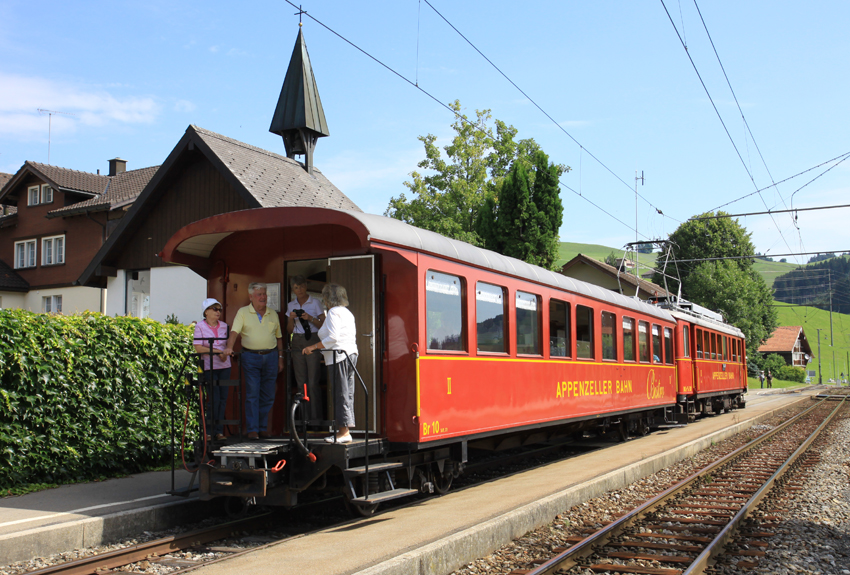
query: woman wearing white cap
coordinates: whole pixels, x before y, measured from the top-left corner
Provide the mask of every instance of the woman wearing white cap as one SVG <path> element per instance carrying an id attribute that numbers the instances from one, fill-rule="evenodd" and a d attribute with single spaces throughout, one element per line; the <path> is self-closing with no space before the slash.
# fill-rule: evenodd
<path id="1" fill-rule="evenodd" d="M 197 352 L 207 355 L 202 356 L 203 367 L 205 371 L 210 371 L 212 380 L 229 379 L 231 364 L 230 357 L 223 353 L 229 332 L 225 323 L 219 320 L 222 314 L 222 307 L 218 300 L 212 298 L 208 298 L 203 301 L 203 312 L 204 320 L 196 324 L 194 334 L 194 347 Z M 219 421 L 224 419 L 228 395 L 228 387 L 222 387 L 214 386 L 212 390 L 212 408 L 214 421 Z M 225 440 L 222 424 L 215 424 L 214 431 L 216 440 Z M 210 359 L 209 338 L 217 338 L 213 342 L 213 347 L 217 352 Z"/>

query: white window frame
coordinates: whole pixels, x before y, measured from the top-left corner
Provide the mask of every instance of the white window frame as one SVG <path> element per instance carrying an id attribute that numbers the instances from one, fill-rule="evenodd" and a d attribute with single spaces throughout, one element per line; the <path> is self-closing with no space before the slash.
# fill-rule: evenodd
<path id="1" fill-rule="evenodd" d="M 40 186 L 36 185 L 37 186 L 28 186 L 28 200 L 27 205 L 30 206 L 38 205 L 40 202 Z"/>
<path id="2" fill-rule="evenodd" d="M 65 263 L 65 235 L 55 236 L 42 238 L 42 254 L 41 265 L 45 266 L 60 265 Z M 61 250 L 57 250 L 56 247 L 61 242 Z"/>
<path id="3" fill-rule="evenodd" d="M 34 239 L 15 242 L 15 269 L 23 269 L 36 267 L 36 240 Z M 23 246 L 23 253 L 22 257 L 19 257 L 19 246 Z M 32 245 L 32 251 L 30 255 L 29 249 Z"/>
<path id="4" fill-rule="evenodd" d="M 56 295 L 48 296 L 42 296 L 42 313 L 62 313 L 62 297 L 61 293 Z"/>
<path id="5" fill-rule="evenodd" d="M 43 184 L 41 187 L 40 203 L 44 204 L 53 203 L 53 188 L 48 184 Z"/>

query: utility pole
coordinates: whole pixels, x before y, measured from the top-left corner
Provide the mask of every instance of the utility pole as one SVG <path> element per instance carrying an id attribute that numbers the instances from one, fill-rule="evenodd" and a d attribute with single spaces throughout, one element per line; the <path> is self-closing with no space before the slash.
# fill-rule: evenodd
<path id="1" fill-rule="evenodd" d="M 818 367 L 819 365 L 818 374 L 818 383 L 822 385 L 822 374 L 821 361 L 820 338 L 820 334 L 821 328 L 816 328 L 818 333 Z"/>
<path id="2" fill-rule="evenodd" d="M 636 278 L 639 278 L 639 259 L 637 242 L 639 242 L 638 233 L 638 199 L 637 184 L 639 179 L 643 187 L 644 183 L 644 172 L 642 171 L 639 177 L 636 170 L 635 175 L 635 234 L 636 232 L 635 240 L 636 244 L 634 253 L 635 267 L 635 274 Z"/>
<path id="3" fill-rule="evenodd" d="M 38 108 L 37 110 L 41 115 L 48 114 L 49 118 L 49 127 L 48 150 L 48 165 L 50 165 L 50 150 L 51 146 L 52 126 L 52 115 L 57 114 L 72 116 L 76 116 L 76 114 L 64 112 L 50 110 Z"/>
<path id="4" fill-rule="evenodd" d="M 829 274 L 829 284 L 830 318 L 830 330 L 831 346 L 834 346 L 833 321 L 833 317 L 832 314 L 833 310 L 832 299 L 832 294 L 833 296 L 831 285 L 831 270 L 832 269 L 828 270 Z"/>

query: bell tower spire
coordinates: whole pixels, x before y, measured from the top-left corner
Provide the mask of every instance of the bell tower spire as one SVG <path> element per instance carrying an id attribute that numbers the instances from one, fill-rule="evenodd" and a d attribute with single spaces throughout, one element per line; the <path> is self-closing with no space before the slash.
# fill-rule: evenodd
<path id="1" fill-rule="evenodd" d="M 299 31 L 273 117 L 269 131 L 282 136 L 287 157 L 293 158 L 297 155 L 305 155 L 304 167 L 312 175 L 313 169 L 313 154 L 319 137 L 329 136 L 327 124 L 302 31 L 299 26 Z"/>

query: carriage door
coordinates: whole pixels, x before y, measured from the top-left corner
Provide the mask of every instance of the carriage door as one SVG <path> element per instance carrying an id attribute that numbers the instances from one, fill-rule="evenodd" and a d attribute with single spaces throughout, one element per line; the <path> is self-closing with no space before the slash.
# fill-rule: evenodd
<path id="1" fill-rule="evenodd" d="M 357 333 L 358 361 L 356 367 L 369 391 L 369 419 L 368 423 L 370 432 L 376 430 L 378 402 L 376 385 L 375 352 L 378 343 L 376 339 L 374 268 L 374 255 L 328 258 L 329 281 L 345 287 L 349 300 L 349 309 L 355 317 Z M 355 430 L 364 430 L 365 396 L 361 383 L 355 378 Z"/>

